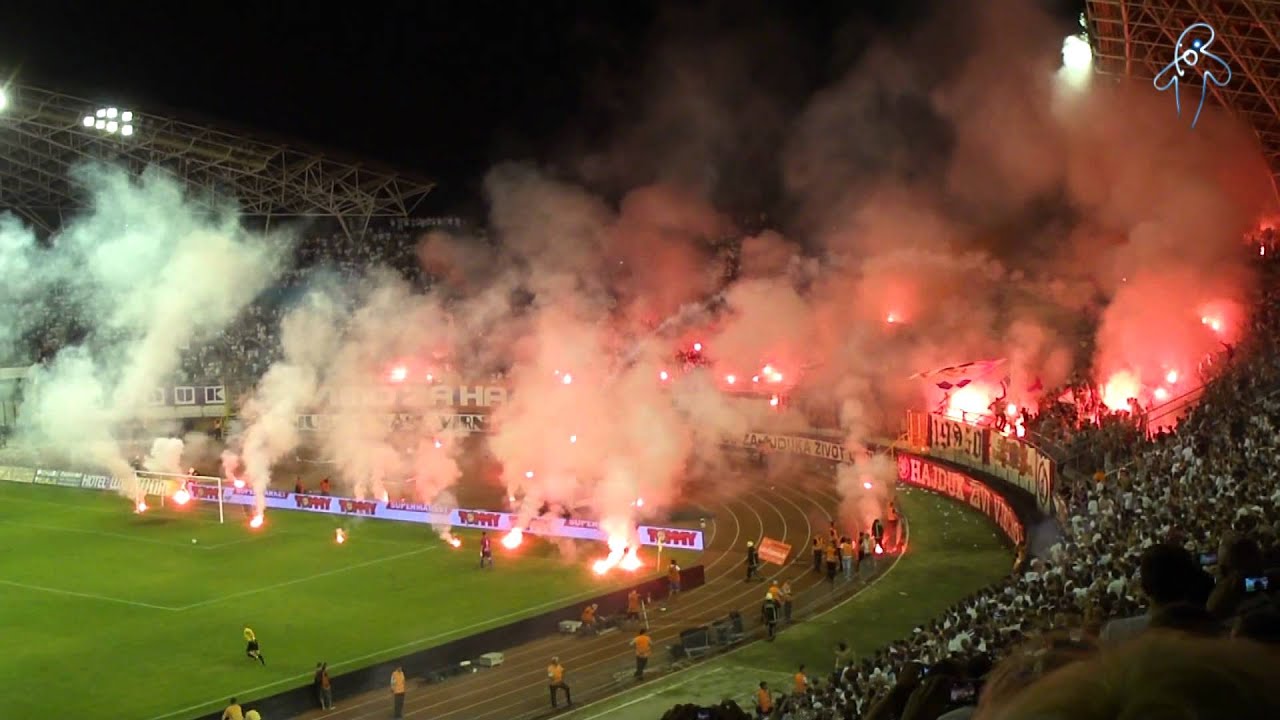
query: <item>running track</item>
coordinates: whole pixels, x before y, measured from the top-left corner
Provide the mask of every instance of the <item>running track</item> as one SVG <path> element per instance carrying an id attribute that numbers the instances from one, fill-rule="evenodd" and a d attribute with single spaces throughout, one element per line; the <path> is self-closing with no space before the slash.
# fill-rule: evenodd
<path id="1" fill-rule="evenodd" d="M 708 548 L 699 561 L 706 568 L 706 586 L 684 594 L 672 603 L 658 601 L 648 612 L 654 651 L 646 674 L 650 679 L 666 671 L 670 663 L 666 647 L 678 643 L 679 631 L 725 617 L 731 610 L 741 611 L 750 631 L 757 620 L 766 589 L 765 583 L 746 583 L 744 561 L 746 541 L 758 541 L 764 535 L 790 543 L 794 562 L 786 566 L 762 565 L 767 577 L 791 581 L 797 596 L 797 613 L 815 598 L 831 595 L 822 578 L 812 572 L 809 545 L 814 534 L 825 533 L 838 501 L 829 475 L 798 470 L 786 479 L 765 480 L 761 471 L 752 468 L 732 497 L 704 498 L 697 504 L 715 517 L 707 522 Z M 415 677 L 408 678 L 404 717 L 420 720 L 530 720 L 551 715 L 545 670 L 550 658 L 557 655 L 566 669 L 566 678 L 578 707 L 631 686 L 630 672 L 634 670 L 634 654 L 628 643 L 635 629 L 624 629 L 595 637 L 551 636 L 505 650 L 505 664 L 429 685 Z M 310 720 L 371 720 L 392 717 L 390 688 L 336 701 L 336 711 L 314 711 L 300 717 Z"/>

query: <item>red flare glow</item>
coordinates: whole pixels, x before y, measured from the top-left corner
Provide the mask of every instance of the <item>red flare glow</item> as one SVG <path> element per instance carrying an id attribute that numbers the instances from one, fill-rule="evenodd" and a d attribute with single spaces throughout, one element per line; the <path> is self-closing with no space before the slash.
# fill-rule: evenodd
<path id="1" fill-rule="evenodd" d="M 1010 417 L 1018 415 L 1018 409 L 1017 405 L 1013 403 L 1009 403 L 1006 408 L 1006 415 L 1010 416 Z"/>
<path id="2" fill-rule="evenodd" d="M 403 364 L 392 368 L 389 374 L 390 381 L 394 383 L 400 383 L 406 381 L 408 374 L 408 370 Z"/>
<path id="3" fill-rule="evenodd" d="M 257 514 L 250 520 L 249 525 L 252 528 L 257 529 L 262 527 L 264 523 L 264 517 L 262 513 Z"/>
<path id="4" fill-rule="evenodd" d="M 344 530 L 338 527 L 335 531 L 335 540 L 337 544 L 341 544 L 345 543 L 346 539 L 346 534 Z"/>
<path id="5" fill-rule="evenodd" d="M 383 503 L 387 503 L 390 501 L 389 494 L 385 489 L 381 496 L 381 500 Z"/>
<path id="6" fill-rule="evenodd" d="M 242 489 L 246 486 L 243 480 L 239 478 L 234 478 L 233 484 L 236 489 Z"/>
<path id="7" fill-rule="evenodd" d="M 694 352 L 701 352 L 703 348 L 702 343 L 696 341 L 693 345 Z"/>
<path id="8" fill-rule="evenodd" d="M 443 447 L 443 443 L 439 440 L 435 440 L 434 443 L 434 447 L 438 449 L 442 448 Z"/>
<path id="9" fill-rule="evenodd" d="M 460 548 L 462 543 L 461 539 L 447 531 L 442 534 L 442 539 L 448 544 L 454 548 Z"/>
<path id="10" fill-rule="evenodd" d="M 1177 370 L 1170 370 L 1166 375 L 1166 381 L 1170 384 L 1177 384 L 1179 377 Z"/>
<path id="11" fill-rule="evenodd" d="M 509 549 L 515 549 L 521 545 L 523 538 L 523 531 L 519 528 L 514 528 L 505 535 L 501 542 L 503 546 Z"/>
<path id="12" fill-rule="evenodd" d="M 525 477 L 531 479 L 535 476 L 533 471 L 526 471 L 525 473 Z"/>
<path id="13" fill-rule="evenodd" d="M 871 482 L 864 482 L 863 485 L 864 489 L 869 490 L 871 490 L 873 486 Z"/>
<path id="14" fill-rule="evenodd" d="M 572 383 L 572 375 L 566 373 L 563 377 L 562 381 L 564 385 L 568 385 Z"/>
<path id="15" fill-rule="evenodd" d="M 660 371 L 659 376 L 660 381 L 666 381 L 669 379 L 669 375 L 667 371 L 663 370 L 664 371 Z"/>
<path id="16" fill-rule="evenodd" d="M 1153 395 L 1155 400 L 1159 402 L 1165 402 L 1169 397 L 1169 393 L 1164 387 L 1159 387 L 1154 391 Z"/>
<path id="17" fill-rule="evenodd" d="M 619 564 L 620 569 L 629 572 L 634 572 L 643 567 L 643 563 L 638 557 L 638 553 L 636 548 L 628 548 Z"/>
<path id="18" fill-rule="evenodd" d="M 147 511 L 148 507 L 144 500 L 138 500 L 135 505 L 135 513 L 140 514 Z"/>
<path id="19" fill-rule="evenodd" d="M 736 376 L 731 374 L 726 376 L 726 382 L 731 385 L 736 384 Z"/>
<path id="20" fill-rule="evenodd" d="M 874 552 L 876 555 L 880 555 L 884 554 L 884 550 L 881 544 L 877 543 L 875 546 Z"/>
<path id="21" fill-rule="evenodd" d="M 568 441 L 572 444 L 576 444 L 577 440 L 578 439 L 576 435 L 571 435 Z"/>
<path id="22" fill-rule="evenodd" d="M 1136 378 L 1131 372 L 1121 371 L 1111 376 L 1103 387 L 1102 397 L 1104 405 L 1114 411 L 1129 411 L 1129 400 L 1139 396 L 1140 386 Z"/>
<path id="23" fill-rule="evenodd" d="M 594 573 L 601 576 L 620 564 L 624 558 L 628 549 L 626 540 L 616 537 L 610 537 L 607 543 L 610 551 L 607 557 L 594 562 L 592 568 Z"/>
<path id="24" fill-rule="evenodd" d="M 897 322 L 897 316 L 893 313 L 889 313 L 886 318 L 886 322 L 889 324 L 893 324 Z"/>
<path id="25" fill-rule="evenodd" d="M 777 407 L 779 404 L 779 398 L 776 394 L 770 397 L 770 405 L 773 407 Z"/>
<path id="26" fill-rule="evenodd" d="M 173 501 L 178 505 L 185 505 L 191 498 L 190 493 L 184 488 L 180 488 L 173 494 Z"/>
<path id="27" fill-rule="evenodd" d="M 988 415 L 990 406 L 995 397 L 995 391 L 991 388 L 975 383 L 966 386 L 952 393 L 948 398 L 945 415 L 956 420 L 973 422 L 977 417 Z"/>

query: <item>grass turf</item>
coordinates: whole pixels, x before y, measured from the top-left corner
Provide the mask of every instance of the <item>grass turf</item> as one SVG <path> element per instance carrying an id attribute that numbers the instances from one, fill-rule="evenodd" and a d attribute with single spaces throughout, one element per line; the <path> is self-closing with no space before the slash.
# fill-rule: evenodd
<path id="1" fill-rule="evenodd" d="M 834 645 L 843 639 L 859 657 L 909 634 L 913 627 L 937 616 L 957 600 L 996 581 L 1011 569 L 1011 552 L 993 525 L 982 515 L 965 506 L 924 491 L 900 490 L 900 505 L 910 524 L 909 550 L 888 574 L 832 611 L 786 629 L 774 643 L 758 642 L 727 655 L 566 716 L 573 720 L 653 720 L 678 703 L 714 704 L 729 697 L 749 711 L 753 706 L 752 693 L 762 679 L 776 691 L 788 691 L 798 664 L 805 663 L 809 674 L 826 674 L 834 665 Z"/>
<path id="2" fill-rule="evenodd" d="M 609 585 L 593 577 L 583 562 L 565 564 L 549 544 L 531 540 L 512 554 L 495 541 L 496 571 L 478 571 L 478 533 L 461 533 L 463 548 L 452 550 L 424 526 L 293 512 L 271 512 L 262 531 L 249 531 L 241 508 L 228 506 L 227 525 L 218 525 L 215 508 L 159 509 L 135 516 L 127 501 L 111 494 L 55 487 L 0 483 L 0 612 L 7 651 L 0 655 L 0 694 L 13 717 L 129 718 L 179 720 L 220 709 L 231 695 L 250 700 L 309 683 L 315 663 L 324 659 L 336 674 L 403 655 L 627 584 L 634 576 L 616 575 Z M 268 665 L 261 667 L 245 657 L 241 629 L 246 622 L 256 630 Z M 346 544 L 334 543 L 335 527 L 350 530 Z"/>

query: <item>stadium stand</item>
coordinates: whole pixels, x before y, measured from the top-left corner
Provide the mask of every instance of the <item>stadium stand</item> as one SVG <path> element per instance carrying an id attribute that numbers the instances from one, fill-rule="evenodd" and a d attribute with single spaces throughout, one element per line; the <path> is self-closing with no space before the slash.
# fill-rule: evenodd
<path id="1" fill-rule="evenodd" d="M 1276 242 L 1272 231 L 1256 238 L 1265 279 L 1247 338 L 1230 351 L 1192 410 L 1172 428 L 1142 429 L 1144 419 L 1121 412 L 1032 418 L 1031 427 L 1052 437 L 1069 462 L 1059 477 L 1058 499 L 1065 537 L 1042 557 L 1019 556 L 1006 579 L 956 603 L 941 616 L 917 626 L 911 636 L 836 668 L 825 677 L 813 679 L 805 696 L 779 695 L 770 718 L 829 720 L 848 718 L 907 718 L 921 720 L 968 717 L 995 663 L 1032 663 L 1031 679 L 1056 665 L 1043 657 L 1079 659 L 1098 646 L 1114 645 L 1156 627 L 1213 635 L 1235 634 L 1275 643 L 1280 595 L 1271 570 L 1280 566 L 1280 501 L 1277 432 L 1280 426 L 1280 264 L 1268 250 Z M 665 717 L 739 717 L 736 711 L 679 706 Z M 815 667 L 828 650 L 815 648 Z"/>

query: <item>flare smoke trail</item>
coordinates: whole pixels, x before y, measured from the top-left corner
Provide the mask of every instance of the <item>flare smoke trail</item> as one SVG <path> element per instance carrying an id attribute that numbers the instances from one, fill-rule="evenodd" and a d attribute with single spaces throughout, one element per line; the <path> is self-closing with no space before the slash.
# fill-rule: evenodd
<path id="1" fill-rule="evenodd" d="M 233 207 L 209 208 L 195 206 L 170 179 L 156 172 L 135 179 L 112 169 L 84 168 L 76 173 L 92 199 L 89 211 L 65 224 L 60 233 L 44 244 L 11 219 L 0 226 L 0 245 L 6 249 L 0 280 L 11 300 L 23 300 L 26 311 L 12 315 L 0 335 L 30 340 L 42 322 L 64 323 L 80 341 L 59 349 L 55 357 L 33 370 L 18 422 L 16 443 L 77 461 L 86 457 L 121 478 L 123 495 L 136 496 L 136 480 L 119 440 L 127 426 L 142 420 L 152 390 L 167 383 L 178 368 L 181 348 L 213 340 L 269 282 L 282 252 L 288 249 L 287 238 L 258 236 L 242 230 Z"/>

